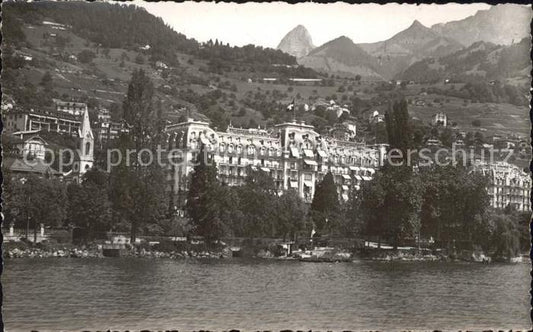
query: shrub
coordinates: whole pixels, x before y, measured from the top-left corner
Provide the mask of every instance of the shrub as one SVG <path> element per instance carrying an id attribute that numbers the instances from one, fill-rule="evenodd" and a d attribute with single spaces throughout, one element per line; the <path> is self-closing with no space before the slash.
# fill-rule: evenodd
<path id="1" fill-rule="evenodd" d="M 85 49 L 78 53 L 78 57 L 77 55 L 78 61 L 80 61 L 82 63 L 90 63 L 95 58 L 95 54 L 91 50 Z"/>
<path id="2" fill-rule="evenodd" d="M 144 64 L 145 61 L 143 56 L 140 54 L 138 54 L 135 59 L 135 62 L 138 64 Z"/>

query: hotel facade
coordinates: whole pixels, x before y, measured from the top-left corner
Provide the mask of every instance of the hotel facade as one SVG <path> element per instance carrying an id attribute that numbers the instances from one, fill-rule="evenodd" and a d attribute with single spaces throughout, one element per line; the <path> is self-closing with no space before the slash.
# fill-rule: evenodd
<path id="1" fill-rule="evenodd" d="M 491 207 L 498 209 L 503 209 L 510 206 L 519 211 L 531 211 L 531 176 L 515 165 L 503 162 L 491 163 L 486 163 L 476 162 L 473 166 L 475 171 L 480 172 L 489 178 L 490 184 L 488 190 Z"/>
<path id="2" fill-rule="evenodd" d="M 364 181 L 370 181 L 386 156 L 386 145 L 369 146 L 362 143 L 321 136 L 313 127 L 302 122 L 290 122 L 277 125 L 270 130 L 260 129 L 242 129 L 230 127 L 225 131 L 215 131 L 205 122 L 190 119 L 186 122 L 167 126 L 166 131 L 169 136 L 169 150 L 180 150 L 180 156 L 176 156 L 168 174 L 169 189 L 176 198 L 174 204 L 183 204 L 183 198 L 188 189 L 189 179 L 202 143 L 216 164 L 218 177 L 221 182 L 231 186 L 237 186 L 243 184 L 249 168 L 262 171 L 270 175 L 280 193 L 286 190 L 295 189 L 305 202 L 310 203 L 315 192 L 316 185 L 329 171 L 333 174 L 340 199 L 347 200 L 351 189 L 358 190 Z"/>

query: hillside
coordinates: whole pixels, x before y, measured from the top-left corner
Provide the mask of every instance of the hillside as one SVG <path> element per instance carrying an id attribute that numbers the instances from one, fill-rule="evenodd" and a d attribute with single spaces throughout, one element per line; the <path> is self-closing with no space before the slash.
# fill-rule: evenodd
<path id="1" fill-rule="evenodd" d="M 431 27 L 432 30 L 442 35 L 455 40 L 465 46 L 470 46 L 473 42 L 482 41 L 504 45 L 509 45 L 522 39 L 530 36 L 530 23 L 533 15 L 530 7 L 513 4 L 499 4 L 487 10 L 480 10 L 474 15 L 461 20 L 435 25 Z"/>
<path id="2" fill-rule="evenodd" d="M 327 43 L 313 50 L 305 57 L 298 59 L 298 62 L 303 65 L 320 71 L 324 71 L 329 73 L 345 75 L 347 74 L 353 76 L 358 75 L 366 77 L 373 77 L 382 78 L 381 74 L 377 71 L 378 63 L 376 59 L 368 54 L 360 47 L 355 44 L 348 37 L 342 36 Z"/>
<path id="3" fill-rule="evenodd" d="M 245 95 L 252 88 L 242 83 L 267 77 L 276 77 L 283 81 L 293 77 L 316 77 L 317 73 L 298 66 L 294 57 L 277 50 L 253 46 L 233 47 L 218 41 L 201 44 L 174 31 L 164 24 L 162 20 L 135 6 L 112 5 L 107 3 L 82 3 L 47 2 L 43 3 L 8 3 L 3 6 L 3 19 L 10 25 L 5 30 L 3 42 L 3 72 L 2 78 L 4 97 L 12 99 L 19 108 L 51 107 L 52 98 L 74 99 L 87 102 L 91 105 L 111 108 L 114 118 L 121 118 L 120 108 L 132 72 L 136 69 L 142 69 L 146 71 L 156 86 L 157 96 L 166 111 L 168 120 L 174 122 L 184 118 L 188 114 L 199 119 L 210 120 L 222 129 L 230 123 L 244 126 L 262 124 L 266 121 L 260 112 L 250 107 Z M 268 108 L 275 107 L 282 116 L 285 106 L 269 103 Z M 45 76 L 50 78 L 43 82 Z"/>
<path id="4" fill-rule="evenodd" d="M 447 80 L 451 82 L 481 82 L 490 83 L 494 86 L 496 82 L 507 85 L 523 88 L 529 84 L 529 73 L 531 69 L 531 62 L 529 56 L 529 52 L 531 45 L 529 38 L 525 38 L 518 43 L 508 46 L 501 46 L 484 42 L 477 42 L 466 48 L 449 55 L 437 58 L 428 58 L 413 64 L 397 77 L 402 80 L 432 83 Z"/>

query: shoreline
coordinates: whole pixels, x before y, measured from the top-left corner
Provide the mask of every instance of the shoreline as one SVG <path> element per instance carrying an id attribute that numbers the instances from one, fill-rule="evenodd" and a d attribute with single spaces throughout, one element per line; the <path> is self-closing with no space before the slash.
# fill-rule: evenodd
<path id="1" fill-rule="evenodd" d="M 244 256 L 241 258 L 247 258 L 267 260 L 278 260 L 307 262 L 318 263 L 336 263 L 341 262 L 348 263 L 356 261 L 399 262 L 450 262 L 489 263 L 518 263 L 523 261 L 523 257 L 528 255 L 521 255 L 516 257 L 506 258 L 499 257 L 495 258 L 488 257 L 484 255 L 476 255 L 472 254 L 470 257 L 460 256 L 453 257 L 443 254 L 423 254 L 398 252 L 394 253 L 386 252 L 379 252 L 351 253 L 344 252 L 340 255 L 335 254 L 331 256 L 322 258 L 318 257 L 309 258 L 309 257 L 304 258 L 298 253 L 287 256 L 280 256 L 276 257 L 270 253 L 261 250 L 257 254 Z M 72 247 L 52 248 L 46 249 L 35 247 L 23 249 L 15 248 L 7 249 L 4 242 L 4 249 L 3 258 L 7 260 L 25 258 L 115 258 L 103 256 L 101 248 L 96 247 Z M 230 249 L 226 248 L 222 250 L 212 251 L 206 250 L 190 251 L 169 251 L 147 250 L 143 249 L 137 250 L 124 250 L 120 257 L 125 258 L 175 259 L 179 260 L 198 259 L 240 259 L 241 257 L 234 257 Z"/>

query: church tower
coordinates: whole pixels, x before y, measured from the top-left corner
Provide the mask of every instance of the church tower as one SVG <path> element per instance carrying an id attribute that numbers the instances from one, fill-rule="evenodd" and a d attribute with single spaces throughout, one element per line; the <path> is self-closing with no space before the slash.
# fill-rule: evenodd
<path id="1" fill-rule="evenodd" d="M 94 138 L 90 123 L 89 114 L 88 110 L 86 108 L 82 116 L 82 121 L 79 130 L 78 129 L 79 144 L 77 153 L 78 155 L 73 164 L 73 172 L 78 174 L 80 176 L 93 167 L 94 161 Z"/>

